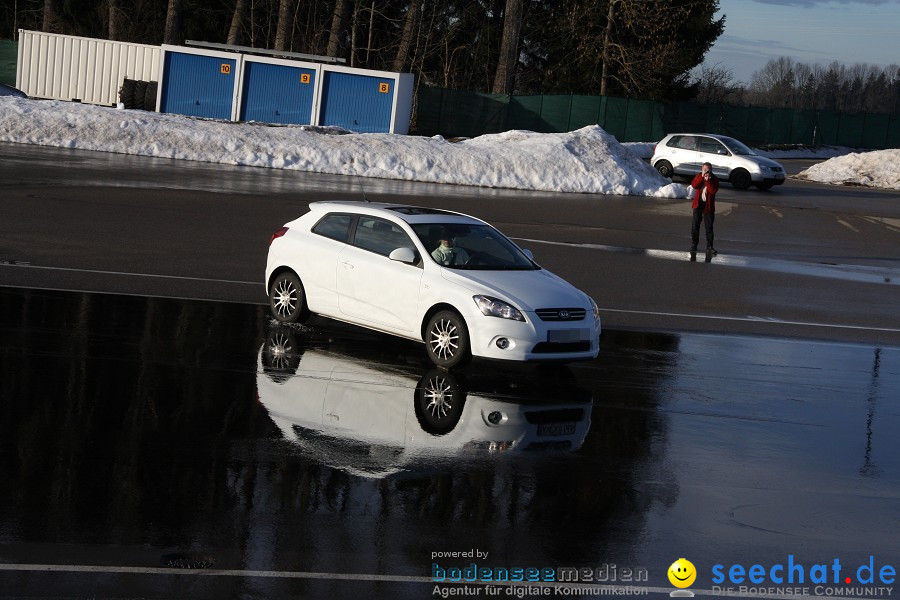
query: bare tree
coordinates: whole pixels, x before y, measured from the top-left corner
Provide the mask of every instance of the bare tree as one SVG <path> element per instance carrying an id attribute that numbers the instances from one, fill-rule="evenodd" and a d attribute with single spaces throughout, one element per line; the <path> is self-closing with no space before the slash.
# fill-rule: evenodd
<path id="1" fill-rule="evenodd" d="M 419 5 L 421 0 L 411 0 L 406 14 L 398 48 L 392 67 L 392 71 L 399 72 L 403 70 L 409 55 L 419 14 Z"/>
<path id="2" fill-rule="evenodd" d="M 500 52 L 492 90 L 494 94 L 509 94 L 512 90 L 516 66 L 518 62 L 519 43 L 523 17 L 523 0 L 506 0 L 506 5 L 504 13 L 504 24 Z"/>
<path id="3" fill-rule="evenodd" d="M 247 0 L 236 0 L 236 3 L 228 33 L 226 43 L 230 45 L 235 45 L 240 43 L 240 38 L 241 24 L 243 21 L 247 5 Z"/>
<path id="4" fill-rule="evenodd" d="M 122 39 L 121 24 L 122 15 L 118 0 L 108 0 L 108 18 L 107 37 L 111 40 L 118 40 Z"/>
<path id="5" fill-rule="evenodd" d="M 164 35 L 164 44 L 179 44 L 183 42 L 182 23 L 182 0 L 168 0 L 167 14 Z"/>
<path id="6" fill-rule="evenodd" d="M 62 24 L 56 6 L 55 0 L 44 0 L 43 13 L 43 20 L 42 31 L 50 33 L 62 33 Z"/>
<path id="7" fill-rule="evenodd" d="M 340 52 L 345 33 L 347 19 L 350 9 L 350 0 L 336 0 L 333 13 L 327 48 L 326 52 L 327 56 L 337 57 Z"/>
<path id="8" fill-rule="evenodd" d="M 724 103 L 732 99 L 738 92 L 740 88 L 733 83 L 733 75 L 732 71 L 721 66 L 721 62 L 711 66 L 705 65 L 701 66 L 695 83 L 697 90 L 696 100 L 702 104 Z"/>
<path id="9" fill-rule="evenodd" d="M 607 95 L 609 72 L 611 32 L 613 26 L 614 12 L 614 8 L 617 0 L 609 0 L 606 28 L 604 30 L 604 36 L 602 56 L 602 61 L 600 87 L 600 95 L 604 96 Z"/>
<path id="10" fill-rule="evenodd" d="M 292 0 L 280 0 L 279 5 L 278 21 L 276 27 L 276 33 L 274 50 L 284 51 L 289 49 L 290 36 L 289 33 L 292 29 Z"/>

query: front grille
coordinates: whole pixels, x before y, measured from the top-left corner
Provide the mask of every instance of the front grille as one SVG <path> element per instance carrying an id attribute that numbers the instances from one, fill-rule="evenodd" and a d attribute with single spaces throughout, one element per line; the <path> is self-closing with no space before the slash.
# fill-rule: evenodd
<path id="1" fill-rule="evenodd" d="M 554 308 L 550 309 L 538 309 L 535 311 L 539 318 L 544 321 L 576 321 L 583 320 L 586 314 L 586 310 L 582 308 Z"/>
<path id="2" fill-rule="evenodd" d="M 578 342 L 565 342 L 559 343 L 545 342 L 541 342 L 534 346 L 532 352 L 537 354 L 544 353 L 544 354 L 557 353 L 583 352 L 592 350 L 590 341 L 580 341 Z"/>

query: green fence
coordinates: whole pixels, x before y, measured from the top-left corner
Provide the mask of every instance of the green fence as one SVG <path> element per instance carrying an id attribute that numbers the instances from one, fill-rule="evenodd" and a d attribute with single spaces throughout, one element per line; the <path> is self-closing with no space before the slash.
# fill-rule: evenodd
<path id="1" fill-rule="evenodd" d="M 0 83 L 6 84 L 14 87 L 16 82 L 17 41 L 5 40 L 0 40 Z"/>
<path id="2" fill-rule="evenodd" d="M 610 97 L 575 95 L 545 95 L 523 96 L 497 95 L 422 86 L 418 94 L 414 133 L 450 137 L 473 137 L 484 134 L 520 129 L 542 132 L 566 132 L 596 123 L 623 142 L 656 142 L 669 132 L 705 132 L 729 135 L 751 144 L 788 144 L 829 145 L 874 149 L 900 147 L 900 115 L 773 109 L 757 107 L 738 107 L 719 104 L 704 105 L 687 102 L 664 104 L 652 101 Z"/>

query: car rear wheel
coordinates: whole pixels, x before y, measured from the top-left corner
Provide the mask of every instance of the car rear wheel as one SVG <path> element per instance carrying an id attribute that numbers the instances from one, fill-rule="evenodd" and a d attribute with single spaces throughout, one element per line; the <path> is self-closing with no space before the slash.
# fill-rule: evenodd
<path id="1" fill-rule="evenodd" d="M 445 310 L 437 313 L 430 319 L 426 328 L 425 339 L 426 346 L 429 357 L 434 364 L 447 369 L 463 365 L 470 357 L 469 340 L 467 328 L 464 321 L 457 313 Z"/>
<path id="2" fill-rule="evenodd" d="M 655 167 L 660 174 L 661 175 L 666 178 L 672 178 L 674 174 L 673 166 L 668 161 L 664 160 L 659 160 L 655 165 Z"/>
<path id="3" fill-rule="evenodd" d="M 730 181 L 735 188 L 743 190 L 749 188 L 752 182 L 751 176 L 749 172 L 743 169 L 735 169 L 730 176 Z"/>
<path id="4" fill-rule="evenodd" d="M 277 321 L 285 323 L 294 323 L 298 322 L 306 309 L 304 290 L 298 277 L 290 271 L 284 271 L 275 277 L 270 288 L 270 307 L 272 315 Z"/>

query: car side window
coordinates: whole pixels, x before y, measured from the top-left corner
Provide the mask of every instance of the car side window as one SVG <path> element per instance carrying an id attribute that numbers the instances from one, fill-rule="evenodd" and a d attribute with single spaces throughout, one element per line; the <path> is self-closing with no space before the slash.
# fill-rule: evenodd
<path id="1" fill-rule="evenodd" d="M 355 246 L 386 256 L 396 249 L 401 247 L 416 248 L 409 237 L 398 225 L 382 219 L 373 217 L 360 216 L 357 225 L 353 242 Z"/>
<path id="2" fill-rule="evenodd" d="M 311 231 L 322 236 L 346 243 L 348 241 L 350 226 L 352 222 L 352 215 L 342 214 L 328 214 L 315 224 Z"/>
<path id="3" fill-rule="evenodd" d="M 677 148 L 681 149 L 690 150 L 696 150 L 696 137 L 692 136 L 679 136 L 678 141 L 674 144 Z"/>
<path id="4" fill-rule="evenodd" d="M 721 155 L 727 155 L 727 150 L 721 143 L 714 139 L 710 138 L 701 138 L 700 151 L 706 153 Z"/>

